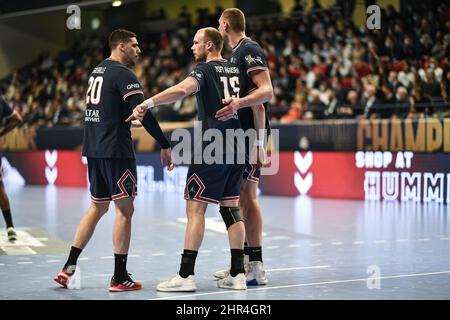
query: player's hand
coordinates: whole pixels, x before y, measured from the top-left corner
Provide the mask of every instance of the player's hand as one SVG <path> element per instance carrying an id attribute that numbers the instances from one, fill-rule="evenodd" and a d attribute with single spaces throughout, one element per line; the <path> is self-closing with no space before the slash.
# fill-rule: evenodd
<path id="1" fill-rule="evenodd" d="M 264 147 L 260 146 L 254 146 L 250 155 L 250 159 L 249 159 L 251 164 L 256 164 L 257 168 L 260 168 L 267 164 L 267 154 Z"/>
<path id="2" fill-rule="evenodd" d="M 217 111 L 215 115 L 216 118 L 221 121 L 226 121 L 232 118 L 239 108 L 239 98 L 236 98 L 232 97 L 224 100 L 224 107 Z"/>
<path id="3" fill-rule="evenodd" d="M 133 128 L 138 128 L 142 127 L 142 125 L 140 121 L 138 120 L 132 120 L 131 123 Z"/>
<path id="4" fill-rule="evenodd" d="M 162 166 L 167 165 L 167 169 L 168 171 L 172 171 L 174 167 L 174 164 L 172 160 L 171 149 L 172 148 L 169 148 L 165 149 L 161 149 L 161 154 L 160 152 L 161 158 L 161 162 Z"/>
<path id="5" fill-rule="evenodd" d="M 143 120 L 147 112 L 147 105 L 144 103 L 142 103 L 140 104 L 134 108 L 133 113 L 126 119 L 126 123 L 127 122 L 134 120 Z"/>

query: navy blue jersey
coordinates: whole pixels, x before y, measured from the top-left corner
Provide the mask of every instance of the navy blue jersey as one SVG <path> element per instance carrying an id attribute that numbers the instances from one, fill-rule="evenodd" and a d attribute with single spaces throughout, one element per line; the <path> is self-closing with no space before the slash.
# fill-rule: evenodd
<path id="1" fill-rule="evenodd" d="M 233 130 L 241 128 L 237 113 L 233 118 L 226 121 L 216 120 L 215 113 L 223 107 L 223 100 L 232 97 L 238 97 L 239 93 L 239 68 L 228 61 L 224 59 L 219 59 L 205 62 L 198 63 L 194 70 L 188 75 L 198 81 L 198 87 L 196 93 L 198 115 L 198 119 L 202 126 L 202 137 L 204 132 L 209 129 L 216 129 L 220 131 L 223 139 L 222 152 L 215 149 L 214 154 L 219 157 L 225 162 L 226 155 L 234 154 L 237 157 L 243 149 L 240 142 L 235 139 L 232 141 L 227 141 L 227 130 Z M 215 142 L 215 137 L 210 140 L 204 139 L 194 141 L 194 154 L 202 152 L 210 145 Z M 209 161 L 204 156 L 202 160 Z"/>
<path id="2" fill-rule="evenodd" d="M 135 159 L 130 127 L 130 122 L 124 122 L 132 112 L 132 108 L 127 101 L 128 97 L 137 94 L 143 94 L 142 88 L 134 72 L 124 65 L 114 60 L 106 59 L 99 64 L 92 72 L 89 79 L 86 97 L 85 128 L 83 142 L 83 155 L 88 157 L 97 158 L 110 158 Z"/>
<path id="3" fill-rule="evenodd" d="M 222 131 L 226 129 L 235 129 L 240 128 L 240 124 L 237 118 L 237 116 L 225 122 L 215 119 L 215 113 L 223 107 L 223 100 L 232 97 L 238 97 L 240 88 L 239 83 L 239 77 L 240 73 L 239 68 L 224 59 L 217 59 L 206 63 L 202 62 L 198 63 L 194 69 L 190 72 L 189 76 L 197 80 L 198 84 L 198 88 L 196 92 L 198 115 L 198 120 L 202 122 L 202 126 L 203 130 L 216 128 Z"/>
<path id="4" fill-rule="evenodd" d="M 251 72 L 257 70 L 267 70 L 267 59 L 263 50 L 258 43 L 248 38 L 242 38 L 233 50 L 230 61 L 238 66 L 240 70 L 240 97 L 244 97 L 256 89 L 256 85 L 252 81 L 250 75 Z M 254 128 L 253 112 L 251 107 L 239 109 L 239 117 L 243 129 L 246 130 L 250 128 Z M 266 129 L 269 130 L 270 128 L 267 111 L 267 106 L 265 106 L 266 114 Z"/>
<path id="5" fill-rule="evenodd" d="M 1 97 L 0 98 L 0 124 L 4 125 L 6 120 L 10 117 L 12 116 L 13 110 L 5 100 Z"/>

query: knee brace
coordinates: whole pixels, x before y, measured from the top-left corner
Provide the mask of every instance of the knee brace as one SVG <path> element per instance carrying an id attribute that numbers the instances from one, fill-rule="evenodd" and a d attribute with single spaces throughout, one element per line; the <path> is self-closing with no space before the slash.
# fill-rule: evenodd
<path id="1" fill-rule="evenodd" d="M 243 220 L 240 215 L 239 208 L 237 207 L 230 207 L 220 206 L 220 207 L 219 211 L 225 223 L 227 230 L 232 225 L 238 222 Z"/>

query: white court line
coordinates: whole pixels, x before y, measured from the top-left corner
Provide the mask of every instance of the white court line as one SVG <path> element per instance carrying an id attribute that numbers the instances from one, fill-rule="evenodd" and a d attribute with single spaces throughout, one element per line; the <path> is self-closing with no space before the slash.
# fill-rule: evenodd
<path id="1" fill-rule="evenodd" d="M 362 244 L 366 243 L 364 242 L 366 241 L 354 241 L 353 244 L 357 245 Z"/>
<path id="2" fill-rule="evenodd" d="M 82 257 L 77 260 L 79 261 L 85 261 L 90 259 L 87 257 Z"/>
<path id="3" fill-rule="evenodd" d="M 279 248 L 279 246 L 267 246 L 267 249 L 275 249 Z"/>
<path id="4" fill-rule="evenodd" d="M 400 242 L 407 242 L 410 240 L 408 239 L 398 239 L 395 241 Z"/>
<path id="5" fill-rule="evenodd" d="M 292 244 L 287 246 L 290 248 L 296 248 L 302 246 L 298 244 Z"/>
<path id="6" fill-rule="evenodd" d="M 320 246 L 323 244 L 321 243 L 315 243 L 311 244 L 311 246 L 316 246 L 314 247 Z"/>
<path id="7" fill-rule="evenodd" d="M 61 262 L 61 260 L 48 260 L 45 262 L 50 263 L 54 263 Z"/>
<path id="8" fill-rule="evenodd" d="M 331 245 L 341 245 L 344 243 L 342 242 L 336 241 L 338 242 L 332 242 Z"/>
<path id="9" fill-rule="evenodd" d="M 300 267 L 284 268 L 270 269 L 266 269 L 267 272 L 287 271 L 296 270 L 316 269 L 330 268 L 332 266 L 328 265 L 324 265 L 322 266 L 318 266 Z"/>
<path id="10" fill-rule="evenodd" d="M 240 292 L 241 293 L 245 293 L 253 291 L 260 291 L 265 290 L 280 289 L 302 287 L 315 286 L 319 285 L 334 284 L 345 283 L 358 282 L 362 281 L 367 282 L 368 278 L 357 278 L 359 279 L 354 279 L 340 280 L 320 282 L 310 283 L 297 284 L 281 286 L 258 288 Z M 148 299 L 151 300 L 164 300 L 193 297 L 197 296 L 216 295 L 232 293 L 240 293 L 234 290 L 225 290 L 221 291 L 211 292 L 196 294 L 191 294 L 160 298 Z M 450 274 L 450 270 L 445 271 L 435 272 L 426 273 L 404 274 L 389 276 L 379 277 L 375 278 L 371 278 L 371 280 L 380 280 L 400 278 L 415 277 L 431 275 L 446 274 Z"/>
<path id="11" fill-rule="evenodd" d="M 153 253 L 150 255 L 155 256 L 162 256 L 166 254 L 164 253 Z"/>
<path id="12" fill-rule="evenodd" d="M 450 240 L 450 237 L 441 237 L 440 240 Z"/>
<path id="13" fill-rule="evenodd" d="M 379 244 L 387 243 L 387 240 L 375 240 L 374 243 Z"/>
<path id="14" fill-rule="evenodd" d="M 5 264 L 0 264 L 0 266 L 5 266 Z"/>
<path id="15" fill-rule="evenodd" d="M 140 255 L 138 254 L 130 254 L 132 255 L 128 255 L 128 257 L 140 257 Z"/>
<path id="16" fill-rule="evenodd" d="M 29 264 L 33 264 L 33 262 L 31 261 L 26 261 L 22 262 L 18 262 L 16 263 L 20 265 Z"/>
<path id="17" fill-rule="evenodd" d="M 102 256 L 104 257 L 100 257 L 100 259 L 112 259 L 115 257 L 111 256 Z"/>
<path id="18" fill-rule="evenodd" d="M 418 241 L 428 241 L 431 239 L 427 238 L 419 238 Z"/>
<path id="19" fill-rule="evenodd" d="M 198 252 L 203 253 L 210 253 L 213 251 L 211 250 L 201 250 Z"/>

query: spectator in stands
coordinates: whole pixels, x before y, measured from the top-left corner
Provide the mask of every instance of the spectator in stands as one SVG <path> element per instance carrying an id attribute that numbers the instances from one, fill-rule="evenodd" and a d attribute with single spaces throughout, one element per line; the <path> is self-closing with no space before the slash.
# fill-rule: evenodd
<path id="1" fill-rule="evenodd" d="M 397 88 L 396 93 L 396 103 L 393 112 L 392 116 L 396 118 L 405 118 L 408 114 L 410 109 L 410 105 L 408 96 L 408 92 L 406 88 L 402 86 L 401 86 Z"/>
<path id="2" fill-rule="evenodd" d="M 358 93 L 354 90 L 350 90 L 347 95 L 346 101 L 345 101 L 343 105 L 338 108 L 336 113 L 338 118 L 354 118 L 358 115 L 362 114 L 363 110 L 363 106 L 358 98 Z"/>
<path id="3" fill-rule="evenodd" d="M 297 83 L 298 79 L 306 83 L 305 94 L 326 84 L 332 85 L 319 91 L 319 97 L 327 110 L 324 118 L 350 116 L 344 113 L 339 114 L 340 107 L 351 104 L 347 99 L 348 90 L 356 91 L 356 101 L 366 107 L 369 100 L 359 101 L 358 97 L 364 96 L 368 85 L 374 85 L 378 99 L 369 109 L 382 118 L 390 118 L 395 109 L 378 107 L 383 103 L 397 104 L 396 96 L 399 87 L 404 87 L 407 91 L 406 103 L 429 95 L 433 108 L 423 111 L 430 116 L 435 112 L 446 115 L 445 107 L 437 107 L 449 100 L 448 69 L 450 50 L 450 7 L 444 3 L 434 6 L 426 2 L 406 2 L 405 13 L 400 14 L 390 5 L 382 15 L 382 30 L 357 29 L 350 19 L 345 20 L 329 12 L 305 13 L 300 19 L 294 16 L 288 19 L 278 17 L 261 19 L 248 27 L 250 37 L 260 42 L 266 53 L 276 96 L 269 106 L 269 114 L 276 119 L 294 117 L 308 118 L 300 111 Z M 30 65 L 0 81 L 0 88 L 13 108 L 25 116 L 24 125 L 82 125 L 82 117 L 88 72 L 95 65 L 104 59 L 103 41 L 97 37 L 84 37 L 73 47 L 53 57 L 46 53 Z M 195 26 L 191 26 L 189 13 L 186 5 L 180 12 L 179 17 L 182 23 L 177 30 L 143 35 L 142 47 L 145 57 L 138 63 L 136 71 L 147 95 L 159 92 L 183 78 L 191 66 L 190 42 Z M 164 120 L 171 121 L 193 117 L 183 106 L 174 106 L 171 114 L 162 115 Z M 206 10 L 200 10 L 199 23 L 206 25 L 217 24 L 216 12 L 210 13 Z M 305 12 L 306 0 L 297 0 L 293 9 Z M 164 18 L 166 13 L 158 11 L 153 13 L 156 19 Z M 57 97 L 58 105 L 48 105 L 47 101 L 54 101 Z M 345 6 L 350 1 L 335 1 Z M 417 93 L 416 86 L 421 86 L 422 94 Z M 306 109 L 306 102 L 300 106 Z M 351 101 L 355 101 L 353 92 Z"/>
<path id="4" fill-rule="evenodd" d="M 307 100 L 308 99 L 305 111 L 305 114 L 304 118 L 307 119 L 324 119 L 325 117 L 325 113 L 324 113 L 327 108 L 327 107 L 320 99 L 320 91 L 316 89 L 313 89 L 309 92 Z"/>
<path id="5" fill-rule="evenodd" d="M 370 118 L 374 113 L 375 115 L 375 106 L 380 104 L 380 100 L 377 100 L 376 93 L 376 87 L 373 85 L 369 84 L 365 86 L 364 97 L 365 102 L 364 100 L 363 112 L 359 115 L 361 115 L 365 118 Z"/>
<path id="6" fill-rule="evenodd" d="M 418 116 L 420 117 L 429 116 L 433 113 L 433 109 L 431 104 L 431 100 L 429 96 L 423 94 L 421 86 L 417 86 L 413 88 L 412 93 L 410 99 L 410 105 L 411 107 L 409 117 L 414 117 Z"/>

